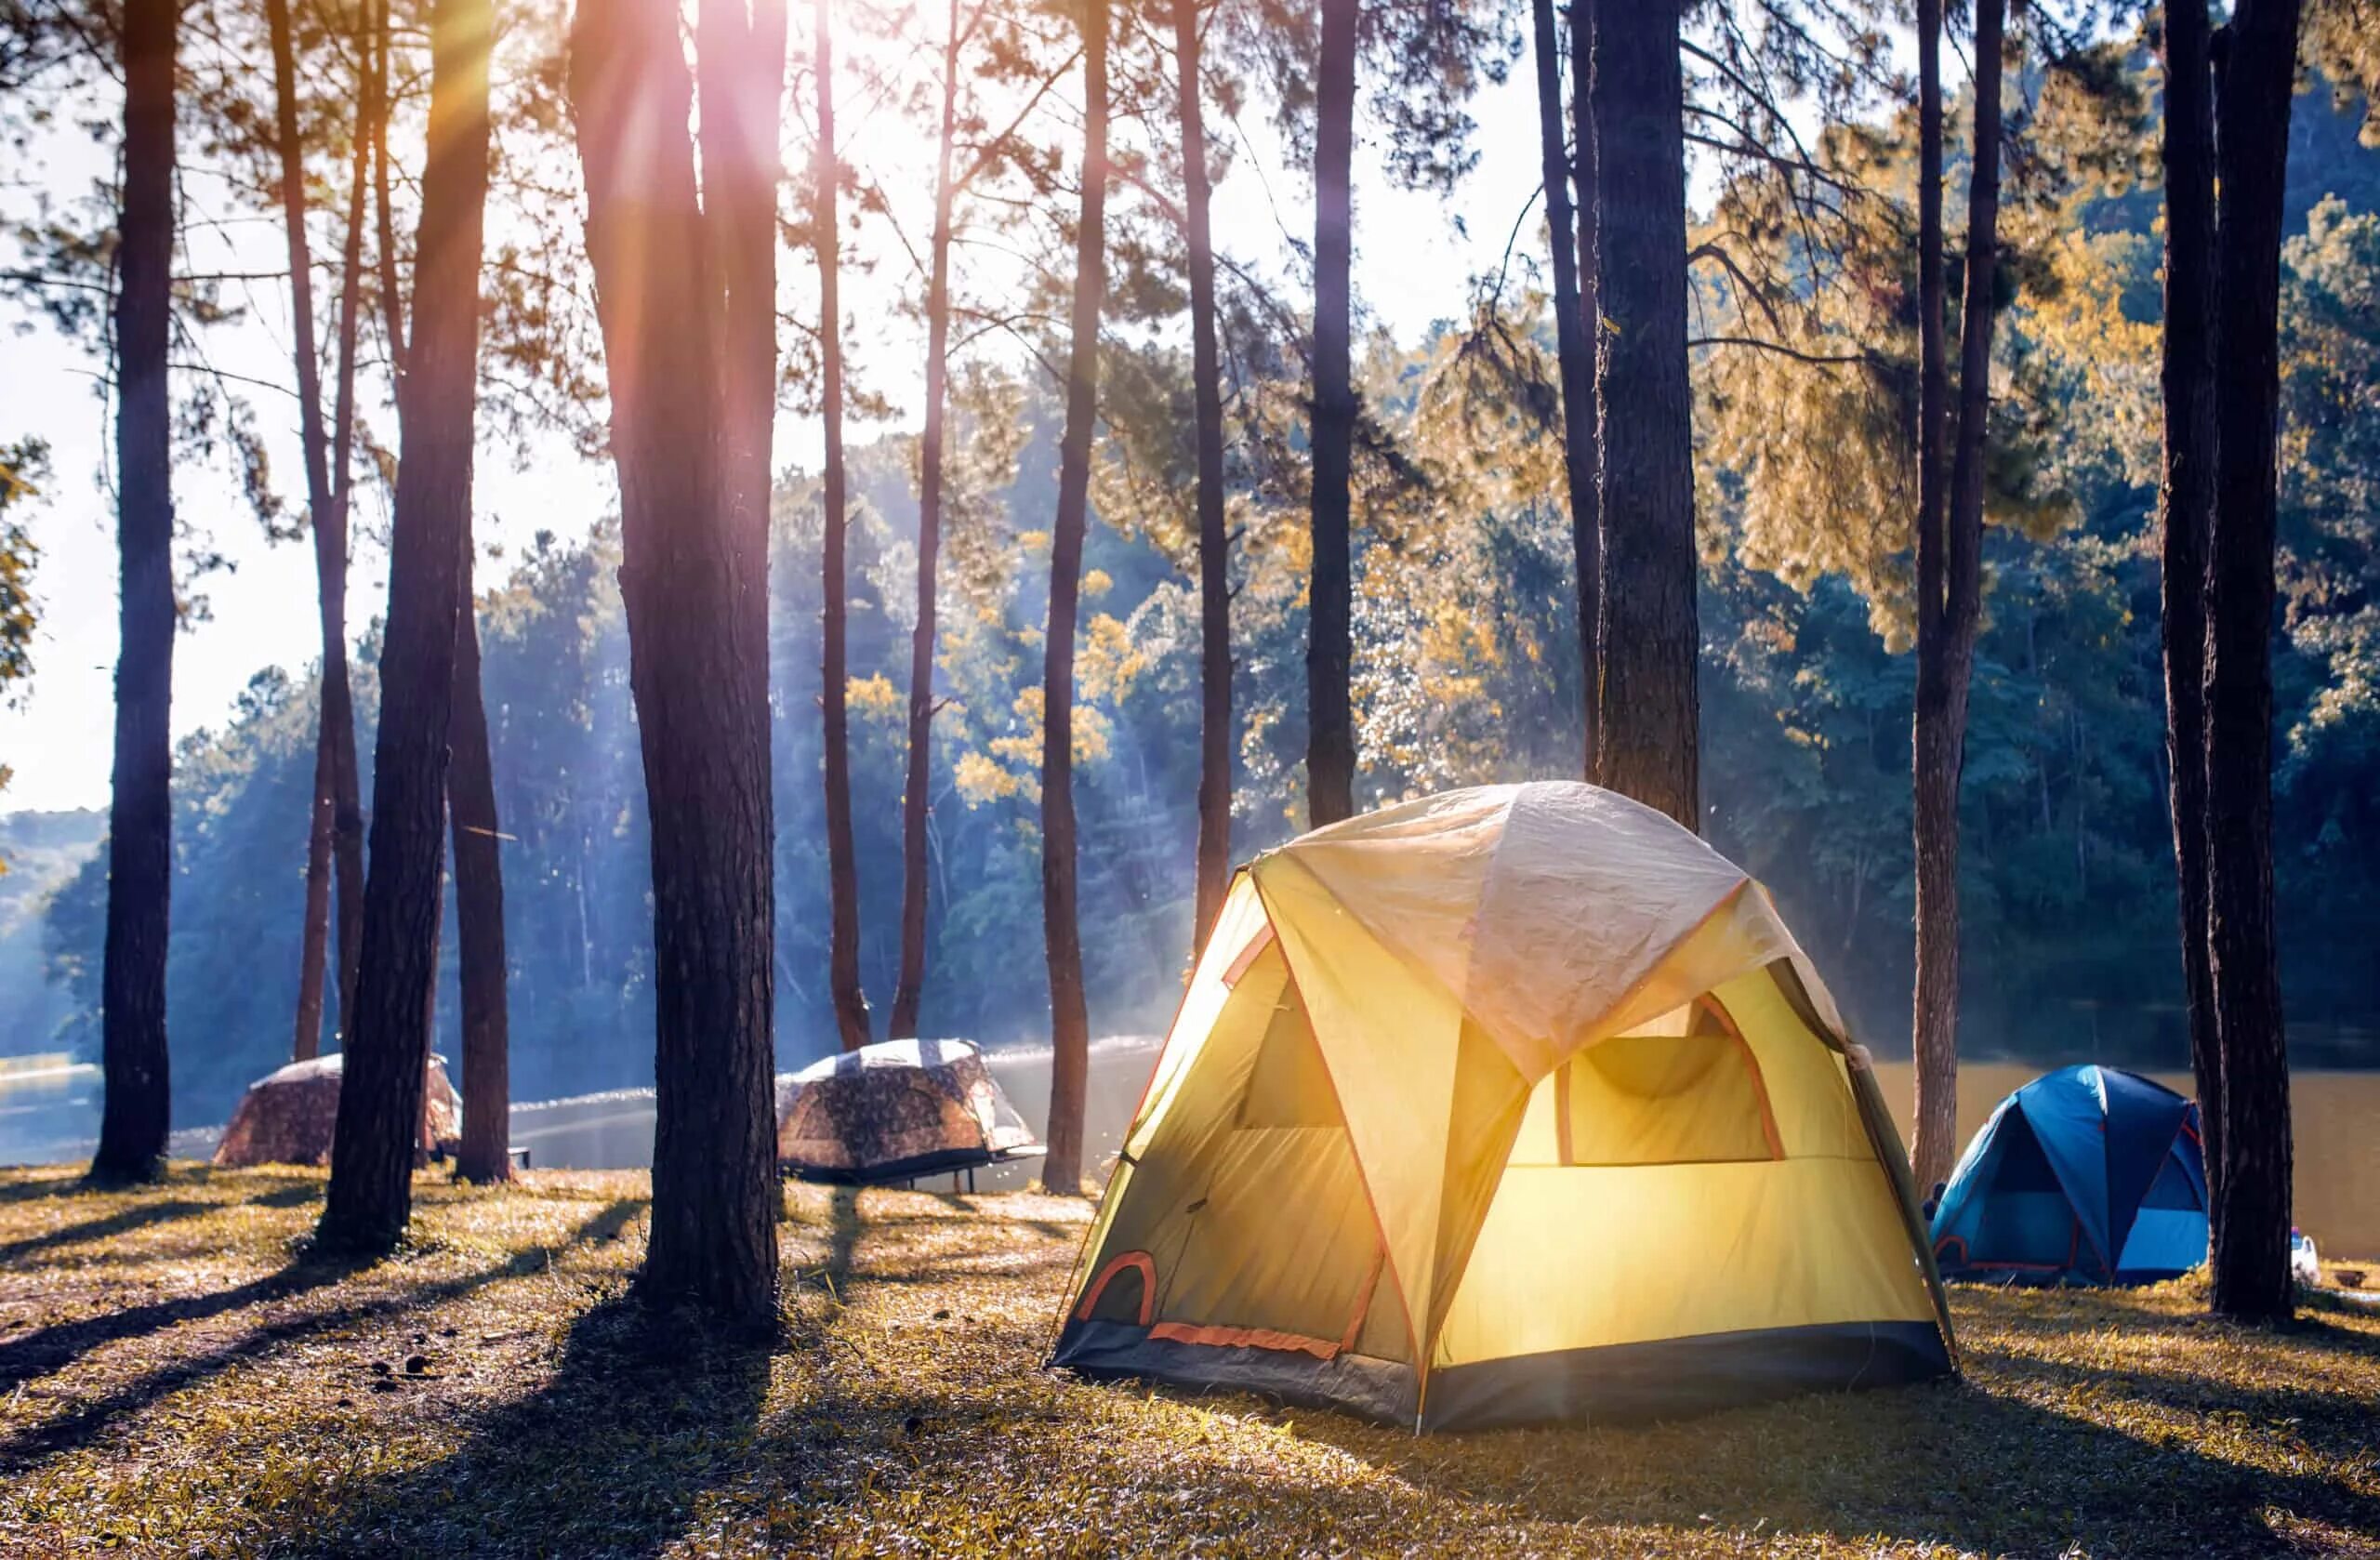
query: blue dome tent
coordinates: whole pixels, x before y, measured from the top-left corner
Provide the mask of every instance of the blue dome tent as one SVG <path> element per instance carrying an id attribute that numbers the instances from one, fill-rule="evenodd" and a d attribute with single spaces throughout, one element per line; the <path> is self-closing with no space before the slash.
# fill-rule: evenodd
<path id="1" fill-rule="evenodd" d="M 2117 1069 L 2086 1064 L 2043 1075 L 2003 1100 L 1963 1154 L 1935 1211 L 1930 1235 L 1944 1278 L 2009 1278 L 2045 1283 L 2121 1284 L 2151 1282 L 2178 1276 L 2206 1260 L 2208 1235 L 2205 1180 L 2196 1104 L 2148 1078 Z"/>

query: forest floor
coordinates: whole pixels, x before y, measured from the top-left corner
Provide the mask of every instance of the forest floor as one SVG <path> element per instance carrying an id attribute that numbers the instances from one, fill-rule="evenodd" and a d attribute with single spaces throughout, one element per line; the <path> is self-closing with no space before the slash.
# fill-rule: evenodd
<path id="1" fill-rule="evenodd" d="M 2293 1329 L 2252 1332 L 2208 1321 L 2187 1283 L 2131 1293 L 1956 1291 L 1966 1382 L 1792 1402 L 1666 1426 L 1425 1437 L 1245 1398 L 1083 1383 L 1039 1368 L 1087 1205 L 1025 1195 L 788 1192 L 785 1336 L 773 1346 L 715 1344 L 647 1320 L 626 1298 L 649 1195 L 642 1173 L 536 1172 L 516 1189 L 480 1193 L 421 1178 L 414 1244 L 397 1259 L 355 1270 L 300 1256 L 324 1190 L 320 1172 L 176 1170 L 163 1185 L 128 1196 L 84 1192 L 66 1170 L 0 1171 L 0 1554 L 35 1556 L 109 1549 L 172 1554 L 1267 1554 L 1321 1553 L 1712 1554 L 2380 1554 L 2380 1311 L 2320 1300 Z"/>

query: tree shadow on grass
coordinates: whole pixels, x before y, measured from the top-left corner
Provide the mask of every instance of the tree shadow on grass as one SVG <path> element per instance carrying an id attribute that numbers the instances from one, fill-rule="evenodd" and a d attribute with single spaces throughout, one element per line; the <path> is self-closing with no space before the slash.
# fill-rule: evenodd
<path id="1" fill-rule="evenodd" d="M 83 1195 L 90 1190 L 81 1173 L 28 1174 L 29 1169 L 46 1170 L 50 1167 L 18 1168 L 10 1172 L 10 1179 L 0 1184 L 0 1208 L 51 1198 Z"/>
<path id="2" fill-rule="evenodd" d="M 556 1251 L 573 1245 L 615 1238 L 645 1206 L 644 1198 L 621 1198 L 576 1227 L 557 1247 L 532 1246 L 498 1264 L 457 1277 L 403 1288 L 360 1304 L 324 1306 L 258 1326 L 216 1349 L 178 1358 L 54 1420 L 0 1439 L 0 1477 L 89 1441 L 129 1414 L 276 1348 L 336 1329 L 442 1303 L 486 1286 L 534 1275 L 549 1267 Z M 301 1256 L 281 1271 L 227 1290 L 140 1307 L 46 1329 L 0 1347 L 0 1388 L 56 1371 L 94 1347 L 269 1301 L 296 1298 L 337 1283 L 370 1263 Z"/>
<path id="3" fill-rule="evenodd" d="M 178 1163 L 168 1166 L 154 1181 L 120 1185 L 95 1184 L 87 1178 L 86 1168 L 77 1165 L 0 1167 L 0 1209 L 42 1200 L 88 1196 L 117 1196 L 203 1189 L 226 1173 L 272 1176 L 272 1170 L 227 1172 L 205 1164 Z M 313 1195 L 320 1195 L 322 1183 L 319 1179 L 294 1179 L 287 1185 L 310 1188 Z"/>
<path id="4" fill-rule="evenodd" d="M 105 1344 L 145 1336 L 188 1322 L 201 1320 L 258 1303 L 298 1296 L 348 1277 L 362 1264 L 301 1257 L 279 1271 L 225 1289 L 135 1305 L 74 1321 L 54 1324 L 0 1344 L 0 1392 L 62 1369 L 87 1353 Z"/>
<path id="5" fill-rule="evenodd" d="M 0 1245 L 0 1265 L 14 1263 L 35 1254 L 83 1242 L 105 1240 L 156 1224 L 215 1211 L 223 1205 L 178 1199 L 136 1203 L 114 1212 Z"/>
<path id="6" fill-rule="evenodd" d="M 321 1186 L 301 1183 L 279 1188 L 238 1202 L 198 1202 L 174 1198 L 139 1206 L 0 1245 L 0 1270 L 15 1263 L 33 1273 L 53 1263 L 83 1275 L 97 1267 L 139 1268 L 220 1257 L 226 1249 L 224 1229 L 200 1222 L 178 1235 L 163 1226 L 228 1211 L 262 1209 L 289 1210 L 320 1200 Z M 116 1237 L 138 1235 L 139 1239 L 120 1240 Z"/>
<path id="7" fill-rule="evenodd" d="M 1324 1414 L 1297 1419 L 1298 1433 L 1337 1446 L 1437 1496 L 1506 1508 L 1513 1515 L 1541 1522 L 1825 1535 L 1857 1548 L 1879 1536 L 1980 1553 L 2059 1553 L 2074 1542 L 2092 1553 L 2267 1554 L 2281 1547 L 2266 1512 L 2275 1510 L 2364 1532 L 2380 1532 L 2380 1501 L 2343 1482 L 2309 1474 L 2271 1473 L 2213 1457 L 2175 1438 L 2152 1440 L 2003 1393 L 1950 1383 L 1804 1400 L 1666 1424 L 1628 1428 L 1569 1428 L 1408 1438 Z"/>
<path id="8" fill-rule="evenodd" d="M 276 1553 L 336 1556 L 367 1553 L 646 1555 L 657 1553 L 700 1519 L 700 1498 L 750 1461 L 770 1379 L 770 1340 L 718 1340 L 698 1326 L 623 1297 L 602 1302 L 574 1321 L 552 1378 L 532 1394 L 483 1415 L 460 1448 L 443 1459 L 340 1491 L 335 1522 L 261 1536 L 252 1547 Z"/>
<path id="9" fill-rule="evenodd" d="M 862 1230 L 858 1209 L 859 1188 L 846 1185 L 834 1186 L 829 1201 L 827 1237 L 828 1250 L 823 1263 L 813 1272 L 823 1280 L 830 1294 L 840 1301 L 847 1290 Z M 798 1283 L 804 1276 L 803 1269 L 797 1265 L 792 1276 Z M 807 1222 L 795 1219 L 797 1226 Z"/>

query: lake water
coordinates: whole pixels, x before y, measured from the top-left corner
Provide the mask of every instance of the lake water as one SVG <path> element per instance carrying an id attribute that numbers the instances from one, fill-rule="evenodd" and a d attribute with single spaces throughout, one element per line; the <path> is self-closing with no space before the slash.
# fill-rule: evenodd
<path id="1" fill-rule="evenodd" d="M 2295 1220 L 2329 1255 L 2380 1258 L 2380 1072 L 2301 1070 L 2292 1076 L 2296 1161 Z M 650 1089 L 513 1105 L 512 1142 L 529 1149 L 534 1165 L 544 1168 L 640 1168 L 650 1161 L 654 1106 Z M 99 1117 L 99 1070 L 60 1065 L 0 1073 L 0 1164 L 60 1162 L 87 1156 Z M 1093 1043 L 1086 1123 L 1086 1162 L 1103 1169 L 1117 1144 L 1153 1069 L 1159 1039 L 1156 1036 L 1117 1036 Z M 1049 1054 L 1045 1047 L 987 1052 L 986 1065 L 1029 1122 L 1040 1126 L 1047 1111 Z M 1961 1134 L 1971 1135 L 2001 1098 L 2043 1069 L 2030 1064 L 1969 1062 L 1961 1067 Z M 1878 1062 L 1879 1077 L 1907 1138 L 1911 1069 L 1907 1062 Z M 981 1189 L 1020 1189 L 1038 1170 L 1038 1160 L 978 1172 Z M 174 1134 L 176 1156 L 202 1157 L 212 1151 L 217 1128 L 193 1128 Z M 2194 1087 L 2188 1074 L 2154 1074 L 2165 1085 L 2188 1094 Z"/>

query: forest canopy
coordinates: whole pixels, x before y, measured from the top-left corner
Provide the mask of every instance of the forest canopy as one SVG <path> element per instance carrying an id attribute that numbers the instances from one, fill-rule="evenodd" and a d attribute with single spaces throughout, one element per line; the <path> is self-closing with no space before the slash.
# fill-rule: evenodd
<path id="1" fill-rule="evenodd" d="M 2156 516 L 2160 233 L 2150 63 L 2140 42 L 2032 52 L 2017 89 L 1994 358 L 1984 604 L 1961 809 L 1968 1054 L 2177 1065 L 2186 1059 L 2162 707 Z M 1911 125 L 1870 107 L 1787 156 L 1728 159 L 1691 218 L 1703 833 L 1776 891 L 1871 1045 L 1905 1047 L 1911 902 Z M 1463 784 L 1571 773 L 1585 698 L 1554 390 L 1553 303 L 1524 259 L 1421 339 L 1358 338 L 1352 637 L 1358 806 Z M 2360 143 L 2367 104 L 2317 73 L 2298 99 L 2286 191 L 2274 858 L 2295 1059 L 2306 1064 L 2380 1064 L 2380 1021 L 2363 966 L 2380 889 L 2380 155 Z M 1165 325 L 1183 307 L 1163 147 L 1145 122 L 1121 127 L 1074 711 L 1086 983 L 1095 1033 L 1161 1026 L 1194 939 L 1199 612 L 1188 354 Z M 999 1043 L 1046 1035 L 1040 901 L 1041 664 L 1063 406 L 1046 323 L 1060 306 L 1045 253 L 1066 224 L 1037 217 L 1013 313 L 979 296 L 959 312 L 977 352 L 955 371 L 939 582 L 924 1029 Z M 617 519 L 586 514 L 480 565 L 483 675 L 503 839 L 516 1096 L 650 1082 L 654 989 L 646 802 L 630 690 Z M 212 1118 L 283 1053 L 297 971 L 320 681 L 265 670 L 222 725 L 184 740 L 175 764 L 175 1084 L 190 1119 Z M 1295 309 L 1227 264 L 1221 307 L 1231 396 L 1232 850 L 1243 860 L 1306 824 L 1304 350 Z M 592 454 L 602 393 L 552 136 L 562 116 L 556 38 L 542 24 L 507 33 L 498 64 L 495 178 L 515 213 L 487 261 L 486 439 L 557 429 Z M 850 450 L 848 705 L 863 984 L 879 1010 L 895 985 L 907 646 L 919 574 L 919 441 L 895 433 Z M 770 641 L 780 1066 L 834 1045 L 820 773 L 822 482 L 799 474 L 773 494 Z M 46 990 L 0 989 L 0 1043 L 97 1051 L 106 866 L 99 854 L 4 935 L 39 941 Z M 1367 37 L 1367 46 L 1438 69 L 1382 111 L 1397 178 L 1444 189 L 1469 165 L 1462 94 L 1514 59 L 1518 41 L 1484 23 L 1462 37 Z M 240 468 L 260 516 L 296 535 L 234 388 L 217 383 L 183 411 L 184 432 Z M 1000 139 L 973 102 L 980 199 L 1064 205 L 1058 153 Z M 1267 53 L 1262 31 L 1231 39 L 1225 101 L 1269 95 L 1289 145 L 1310 137 L 1311 88 Z M 1072 62 L 1039 16 L 987 40 L 983 77 L 1029 103 Z M 193 112 L 235 151 L 263 111 L 213 78 Z M 61 222 L 18 231 L 20 250 L 65 271 L 104 263 Z M 370 752 L 381 639 L 374 627 L 351 670 L 361 749 Z M 791 335 L 783 390 L 804 411 L 817 390 L 817 342 Z M 73 329 L 99 328 L 86 299 L 37 293 L 24 272 L 10 281 Z M 853 165 L 853 226 L 884 217 L 888 196 Z M 442 948 L 441 1034 L 458 1023 L 455 947 Z M 185 301 L 204 324 L 222 301 L 204 286 Z M 863 364 L 851 401 L 884 411 Z"/>
<path id="2" fill-rule="evenodd" d="M 2163 761 L 2155 539 L 2157 201 L 2113 175 L 2043 194 L 2024 232 L 1994 372 L 2005 469 L 1996 474 L 1964 807 L 1968 1055 L 2186 1064 Z M 1903 525 L 1891 366 L 1811 364 L 1709 345 L 1696 350 L 1706 836 L 1772 887 L 1871 1045 L 1905 1049 L 1911 847 Z M 2365 952 L 2380 892 L 2380 156 L 2360 145 L 2360 102 L 2300 97 L 2283 260 L 2282 619 L 2275 639 L 2276 873 L 2295 1060 L 2306 1065 L 2380 1065 Z M 1483 423 L 1476 326 L 1451 320 L 1422 342 L 1369 341 L 1358 368 L 1368 404 L 1427 494 L 1402 514 L 1384 501 L 1355 540 L 1358 802 L 1560 771 L 1577 749 L 1577 633 L 1557 442 L 1520 397 Z M 542 535 L 483 577 L 483 681 L 504 829 L 516 1097 L 649 1083 L 653 991 L 646 834 L 612 523 L 578 546 Z M 925 1031 L 1008 1043 L 1046 1035 L 1038 905 L 1039 653 L 1059 406 L 1046 380 L 986 369 L 960 387 L 941 610 Z M 1094 1034 L 1162 1027 L 1191 938 L 1197 713 L 1197 588 L 1165 463 L 1187 460 L 1164 415 L 1187 369 L 1170 350 L 1136 342 L 1105 348 L 1114 411 L 1093 483 L 1076 721 L 1086 976 Z M 291 1004 L 315 724 L 312 681 L 266 671 L 223 727 L 186 740 L 177 759 L 178 929 L 170 966 L 184 1119 L 212 1119 L 280 1055 Z M 849 694 L 865 986 L 880 1008 L 894 981 L 905 662 L 917 572 L 914 441 L 894 436 L 853 449 Z M 797 477 L 774 494 L 771 613 L 781 1067 L 834 1047 L 818 793 L 818 484 Z M 1243 859 L 1301 826 L 1302 537 L 1247 466 L 1236 483 L 1235 850 Z M 37 930 L 63 1014 L 20 990 L 0 1025 L 18 1048 L 94 1048 L 104 867 L 97 857 L 50 900 Z M 1499 307 L 1518 373 L 1546 374 L 1553 332 L 1542 297 L 1513 290 Z M 377 685 L 369 639 L 354 673 L 366 748 Z M 1854 327 L 1813 299 L 1805 345 Z M 1747 304 L 1706 281 L 1697 305 L 1712 320 Z M 445 949 L 440 1032 L 456 1025 L 455 953 Z"/>

